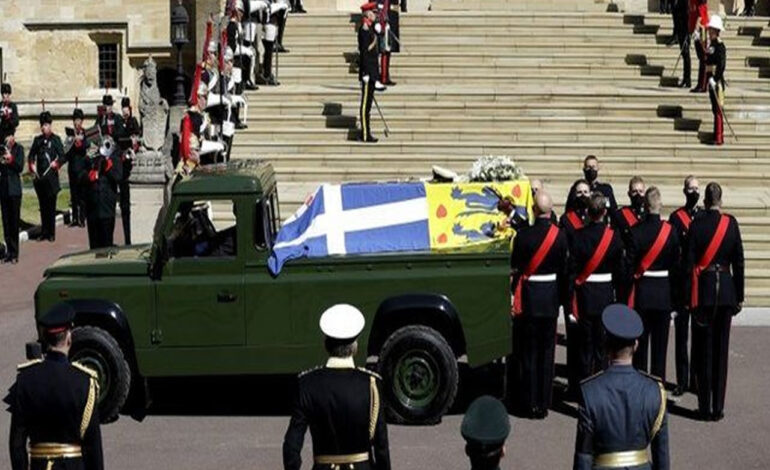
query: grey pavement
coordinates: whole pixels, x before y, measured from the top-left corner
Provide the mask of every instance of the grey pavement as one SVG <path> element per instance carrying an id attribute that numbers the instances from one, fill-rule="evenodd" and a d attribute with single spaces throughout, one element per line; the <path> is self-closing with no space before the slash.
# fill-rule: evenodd
<path id="1" fill-rule="evenodd" d="M 125 417 L 103 428 L 106 468 L 122 470 L 158 468 L 196 470 L 227 468 L 281 469 L 281 442 L 288 420 L 286 413 L 286 384 L 279 381 L 255 382 L 243 379 L 228 382 L 208 381 L 204 384 L 163 384 L 151 414 L 141 423 Z M 770 413 L 768 403 L 770 385 L 770 328 L 741 326 L 733 329 L 730 353 L 730 369 L 725 420 L 718 423 L 697 422 L 688 416 L 696 405 L 694 396 L 688 395 L 671 407 L 670 422 L 672 469 L 770 469 Z M 24 360 L 24 343 L 33 337 L 32 296 L 44 268 L 61 254 L 85 248 L 84 231 L 59 227 L 56 243 L 23 243 L 21 263 L 15 266 L 0 265 L 0 384 L 0 393 L 4 393 L 15 378 L 15 365 Z M 559 403 L 544 422 L 513 418 L 513 434 L 508 443 L 502 469 L 562 469 L 571 467 L 575 430 L 574 403 Z M 420 469 L 427 468 L 460 469 L 468 468 L 459 431 L 462 416 L 455 412 L 437 426 L 425 427 L 390 426 L 389 430 L 393 469 Z M 6 447 L 10 415 L 0 410 L 0 469 L 10 468 Z M 738 316 L 736 324 L 767 325 L 767 309 L 750 309 Z M 464 382 L 468 388 L 483 389 L 484 377 L 474 376 Z M 311 458 L 308 435 L 304 451 L 305 469 Z M 673 374 L 673 351 L 670 347 L 669 376 Z M 561 346 L 556 357 L 558 362 L 564 362 Z"/>

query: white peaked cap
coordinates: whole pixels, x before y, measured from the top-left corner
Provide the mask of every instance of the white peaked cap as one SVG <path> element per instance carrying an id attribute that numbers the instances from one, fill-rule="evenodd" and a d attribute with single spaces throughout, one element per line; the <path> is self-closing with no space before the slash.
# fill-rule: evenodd
<path id="1" fill-rule="evenodd" d="M 718 15 L 712 15 L 710 18 L 709 22 L 707 27 L 721 31 L 725 30 L 724 29 L 723 22 L 722 18 Z"/>
<path id="2" fill-rule="evenodd" d="M 353 340 L 360 334 L 365 325 L 365 320 L 363 314 L 354 306 L 347 304 L 337 304 L 327 309 L 321 316 L 319 324 L 321 331 L 329 338 L 343 340 Z"/>

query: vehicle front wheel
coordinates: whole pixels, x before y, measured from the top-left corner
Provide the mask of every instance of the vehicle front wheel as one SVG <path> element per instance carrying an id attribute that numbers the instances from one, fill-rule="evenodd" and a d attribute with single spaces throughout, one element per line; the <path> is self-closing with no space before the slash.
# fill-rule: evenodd
<path id="1" fill-rule="evenodd" d="M 408 326 L 399 329 L 389 336 L 382 347 L 379 358 L 379 370 L 384 382 L 383 393 L 387 406 L 389 421 L 402 424 L 433 424 L 438 423 L 454 402 L 458 389 L 458 365 L 452 349 L 442 335 L 432 328 L 425 326 Z"/>
<path id="2" fill-rule="evenodd" d="M 127 398 L 130 389 L 131 379 L 131 370 L 117 341 L 106 331 L 98 327 L 84 326 L 75 328 L 72 333 L 72 346 L 70 352 L 70 360 L 79 362 L 97 373 L 100 390 L 98 401 L 99 416 L 102 423 L 108 423 L 117 420 L 119 413 Z"/>

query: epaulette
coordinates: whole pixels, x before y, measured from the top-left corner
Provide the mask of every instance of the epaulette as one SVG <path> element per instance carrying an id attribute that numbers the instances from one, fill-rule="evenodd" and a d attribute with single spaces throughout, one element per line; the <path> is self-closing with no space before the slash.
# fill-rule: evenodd
<path id="1" fill-rule="evenodd" d="M 43 363 L 43 359 L 39 359 L 34 359 L 17 365 L 17 370 L 21 370 L 37 364 Z"/>
<path id="2" fill-rule="evenodd" d="M 645 376 L 657 382 L 662 382 L 662 379 L 659 377 L 648 373 L 644 371 L 639 370 L 638 372 L 644 376 Z"/>
<path id="3" fill-rule="evenodd" d="M 363 367 L 357 367 L 356 369 L 369 375 L 373 376 L 379 380 L 382 380 L 382 378 L 379 374 L 375 372 L 370 370 Z"/>
<path id="4" fill-rule="evenodd" d="M 600 371 L 580 381 L 580 383 L 581 385 L 590 381 L 598 377 L 604 373 L 604 371 Z"/>
<path id="5" fill-rule="evenodd" d="M 78 362 L 74 361 L 70 364 L 77 369 L 87 374 L 92 378 L 98 381 L 98 376 L 97 372 L 90 368 Z"/>
<path id="6" fill-rule="evenodd" d="M 316 367 L 303 371 L 298 374 L 298 378 L 300 378 L 312 372 L 319 370 L 323 368 L 323 366 L 316 366 Z"/>

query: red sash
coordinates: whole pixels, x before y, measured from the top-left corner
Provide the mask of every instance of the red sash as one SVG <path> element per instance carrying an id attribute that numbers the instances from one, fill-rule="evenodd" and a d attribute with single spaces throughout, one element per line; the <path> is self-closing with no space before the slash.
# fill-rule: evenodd
<path id="1" fill-rule="evenodd" d="M 694 309 L 698 307 L 699 299 L 699 276 L 712 262 L 714 257 L 721 246 L 729 226 L 729 216 L 722 214 L 714 234 L 705 251 L 696 265 L 693 269 L 692 273 L 691 288 L 691 298 L 690 300 L 691 308 Z"/>
<path id="2" fill-rule="evenodd" d="M 635 225 L 639 222 L 639 220 L 630 208 L 626 207 L 625 207 L 621 209 L 621 213 L 629 226 L 629 227 L 633 227 Z"/>
<path id="3" fill-rule="evenodd" d="M 591 257 L 578 276 L 575 281 L 575 287 L 583 285 L 591 274 L 597 269 L 604 259 L 609 248 L 613 237 L 614 231 L 608 226 L 606 226 L 598 245 Z M 572 313 L 577 319 L 579 316 L 577 298 L 577 293 L 574 289 L 572 299 Z"/>
<path id="4" fill-rule="evenodd" d="M 512 312 L 513 315 L 519 315 L 523 313 L 522 298 L 522 292 L 523 282 L 527 280 L 531 275 L 535 273 L 546 257 L 549 253 L 558 236 L 559 230 L 557 226 L 551 224 L 547 233 L 541 244 L 527 265 L 524 271 L 520 276 L 517 282 L 513 299 Z"/>
<path id="5" fill-rule="evenodd" d="M 632 308 L 634 307 L 635 299 L 635 291 L 637 282 L 655 261 L 659 256 L 663 249 L 668 239 L 671 230 L 671 226 L 668 222 L 663 221 L 657 236 L 653 244 L 643 257 L 633 276 L 634 280 L 632 283 L 631 290 L 628 301 L 628 306 Z"/>
<path id="6" fill-rule="evenodd" d="M 675 213 L 678 218 L 685 228 L 686 231 L 688 231 L 692 220 L 689 215 L 690 214 L 687 214 L 686 210 L 682 208 L 679 208 Z"/>
<path id="7" fill-rule="evenodd" d="M 565 214 L 567 218 L 575 230 L 581 229 L 584 225 L 582 220 L 581 219 L 576 213 L 575 211 L 569 211 L 565 213 Z"/>

